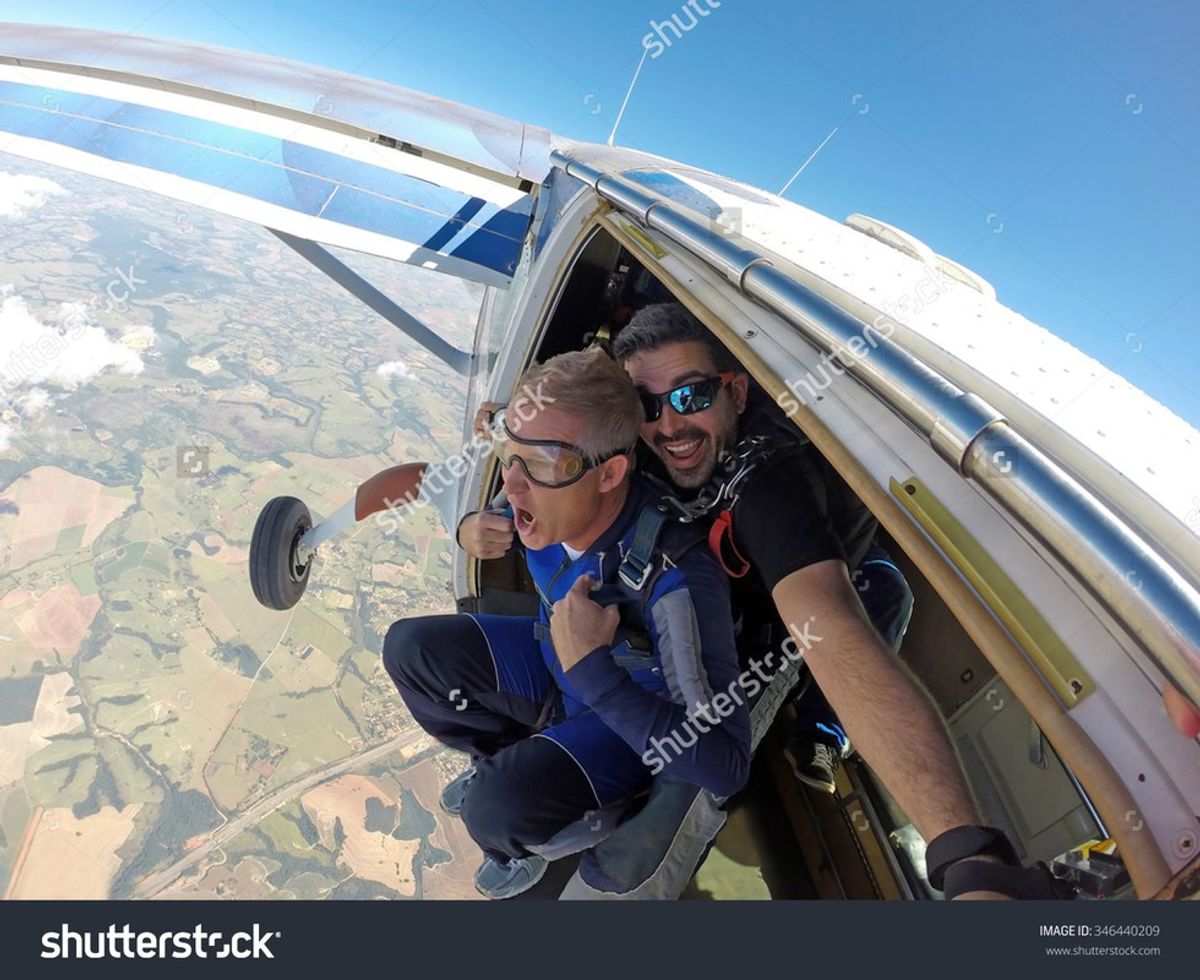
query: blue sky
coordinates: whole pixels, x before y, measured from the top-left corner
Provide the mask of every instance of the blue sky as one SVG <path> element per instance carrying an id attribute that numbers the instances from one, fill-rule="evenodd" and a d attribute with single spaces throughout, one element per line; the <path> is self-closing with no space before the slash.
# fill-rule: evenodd
<path id="1" fill-rule="evenodd" d="M 709 15 L 645 66 L 617 140 L 777 191 L 831 128 L 839 132 L 788 191 L 788 197 L 836 219 L 861 211 L 899 226 L 990 279 L 1002 301 L 1074 343 L 1200 427 L 1200 251 L 1193 242 L 1200 219 L 1200 8 L 1193 0 L 913 0 L 904 3 L 879 0 L 695 0 Z M 3 0 L 0 18 L 135 32 L 251 49 L 367 75 L 498 112 L 581 140 L 605 140 L 653 21 L 664 22 L 682 9 L 677 0 L 596 0 L 590 4 L 532 0 L 420 0 L 416 2 L 197 0 L 43 0 L 35 10 Z"/>

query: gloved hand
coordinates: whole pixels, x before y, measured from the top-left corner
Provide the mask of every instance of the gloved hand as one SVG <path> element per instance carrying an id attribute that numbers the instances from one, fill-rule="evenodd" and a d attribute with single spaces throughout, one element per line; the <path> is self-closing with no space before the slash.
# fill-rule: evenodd
<path id="1" fill-rule="evenodd" d="M 964 859 L 947 869 L 944 876 L 944 896 L 949 901 L 971 893 L 995 892 L 995 897 L 1024 900 L 1051 900 L 1072 898 L 1071 887 L 1054 877 L 1045 863 L 1038 861 L 1029 867 L 992 861 Z"/>
<path id="2" fill-rule="evenodd" d="M 1070 886 L 1057 880 L 1042 861 L 1028 868 L 1023 867 L 1010 840 L 1002 831 L 992 827 L 962 826 L 948 830 L 929 842 L 926 851 L 928 879 L 933 887 L 942 891 L 947 900 L 963 897 L 1030 899 L 1059 899 L 1072 897 Z"/>

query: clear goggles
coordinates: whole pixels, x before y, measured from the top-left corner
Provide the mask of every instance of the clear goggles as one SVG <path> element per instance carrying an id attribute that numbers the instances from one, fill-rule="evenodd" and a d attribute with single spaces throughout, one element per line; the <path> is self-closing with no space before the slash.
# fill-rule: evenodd
<path id="1" fill-rule="evenodd" d="M 546 488 L 561 488 L 575 483 L 591 469 L 616 456 L 631 452 L 628 448 L 614 450 L 598 457 L 591 456 L 575 445 L 557 440 L 534 440 L 521 438 L 512 432 L 502 412 L 497 412 L 492 430 L 492 449 L 502 468 L 508 469 L 514 461 L 519 463 L 525 475 L 531 483 Z"/>

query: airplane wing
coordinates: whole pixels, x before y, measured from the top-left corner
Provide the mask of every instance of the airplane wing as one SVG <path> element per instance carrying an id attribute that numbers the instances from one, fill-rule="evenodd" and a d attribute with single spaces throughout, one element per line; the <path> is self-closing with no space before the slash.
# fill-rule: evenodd
<path id="1" fill-rule="evenodd" d="M 388 257 L 496 287 L 509 283 L 530 223 L 535 192 L 549 169 L 550 132 L 391 85 L 259 54 L 175 41 L 61 27 L 0 24 L 0 150 L 144 189 L 262 225 L 292 239 Z"/>

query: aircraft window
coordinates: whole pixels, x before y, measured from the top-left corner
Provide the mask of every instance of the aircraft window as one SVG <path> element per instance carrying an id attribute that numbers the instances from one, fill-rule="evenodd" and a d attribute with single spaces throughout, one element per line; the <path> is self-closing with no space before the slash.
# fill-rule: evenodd
<path id="1" fill-rule="evenodd" d="M 492 369 L 509 332 L 516 299 L 524 292 L 532 264 L 531 250 L 525 246 L 508 288 L 486 287 L 481 299 L 472 351 L 474 358 L 468 386 L 466 409 L 463 424 L 463 444 L 470 444 L 472 423 L 477 406 L 484 400 L 490 388 Z"/>

